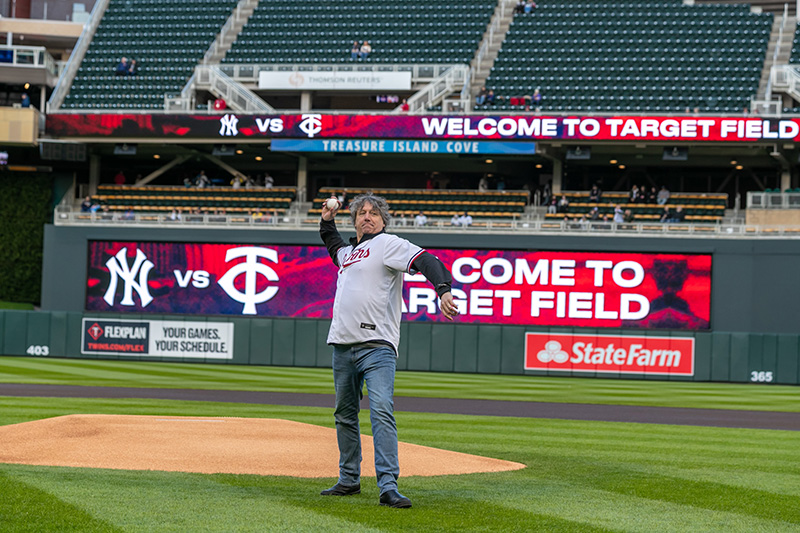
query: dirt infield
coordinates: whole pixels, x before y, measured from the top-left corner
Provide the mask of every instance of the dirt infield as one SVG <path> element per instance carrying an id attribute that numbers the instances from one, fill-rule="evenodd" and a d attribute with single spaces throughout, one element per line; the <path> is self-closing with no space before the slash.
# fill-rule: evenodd
<path id="1" fill-rule="evenodd" d="M 338 451 L 334 429 L 279 419 L 222 418 L 218 417 L 171 417 L 115 415 L 69 415 L 0 427 L 0 463 L 118 469 L 269 475 L 310 478 L 338 476 Z M 400 442 L 399 457 L 403 476 L 431 476 L 516 470 L 524 468 L 523 464 L 455 452 Z M 372 437 L 362 436 L 362 475 L 375 476 Z"/>
<path id="2" fill-rule="evenodd" d="M 394 396 L 395 411 L 439 413 L 486 416 L 499 416 L 664 424 L 738 428 L 800 431 L 800 413 L 786 412 L 615 405 L 455 399 L 421 398 Z M 170 400 L 223 402 L 320 407 L 334 407 L 333 395 L 317 394 L 245 391 L 74 386 L 68 385 L 0 384 L 0 396 L 99 398 L 144 398 Z M 361 407 L 368 408 L 368 402 L 365 397 Z"/>

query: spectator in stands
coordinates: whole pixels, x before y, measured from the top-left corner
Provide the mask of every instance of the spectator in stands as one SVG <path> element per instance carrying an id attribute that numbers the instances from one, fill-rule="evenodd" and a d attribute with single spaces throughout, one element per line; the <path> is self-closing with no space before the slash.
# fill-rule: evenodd
<path id="1" fill-rule="evenodd" d="M 398 216 L 394 219 L 396 220 L 396 225 L 403 226 L 403 227 L 407 226 L 408 222 L 408 220 L 403 212 L 400 212 Z"/>
<path id="2" fill-rule="evenodd" d="M 270 189 L 274 187 L 274 179 L 269 173 L 265 173 L 264 180 L 264 187 L 268 189 Z"/>
<path id="3" fill-rule="evenodd" d="M 188 188 L 192 187 L 193 183 L 192 179 L 188 176 L 185 176 L 183 180 L 183 183 L 186 188 Z"/>
<path id="4" fill-rule="evenodd" d="M 502 191 L 505 190 L 506 185 L 505 181 L 503 177 L 500 177 L 497 182 L 497 183 L 496 187 L 498 191 Z"/>
<path id="5" fill-rule="evenodd" d="M 128 67 L 129 69 L 128 61 L 126 57 L 122 57 L 120 61 L 115 70 L 115 76 L 128 76 Z"/>
<path id="6" fill-rule="evenodd" d="M 640 194 L 638 186 L 634 185 L 629 193 L 629 203 L 638 203 L 640 200 Z"/>
<path id="7" fill-rule="evenodd" d="M 589 202 L 596 203 L 601 202 L 602 192 L 597 184 L 594 184 L 590 191 L 589 198 Z"/>
<path id="8" fill-rule="evenodd" d="M 672 218 L 672 214 L 671 213 L 670 208 L 665 206 L 660 217 L 660 222 L 665 223 L 671 222 Z"/>
<path id="9" fill-rule="evenodd" d="M 352 60 L 356 60 L 359 56 L 360 50 L 360 46 L 358 40 L 354 41 L 351 50 L 351 58 Z"/>
<path id="10" fill-rule="evenodd" d="M 365 40 L 361 46 L 360 48 L 359 57 L 361 59 L 367 59 L 372 52 L 373 50 L 370 44 Z"/>
<path id="11" fill-rule="evenodd" d="M 614 210 L 614 216 L 613 221 L 616 223 L 623 223 L 624 221 L 624 213 L 622 209 L 619 204 L 616 204 Z"/>
<path id="12" fill-rule="evenodd" d="M 31 104 L 31 102 L 29 96 L 25 93 L 23 93 L 21 97 L 21 107 L 24 108 L 30 108 Z"/>
<path id="13" fill-rule="evenodd" d="M 486 175 L 483 175 L 480 180 L 478 186 L 478 191 L 480 192 L 484 192 L 488 191 L 489 187 L 488 179 Z"/>
<path id="14" fill-rule="evenodd" d="M 682 223 L 686 221 L 686 214 L 683 210 L 683 207 L 679 205 L 676 208 L 672 216 L 672 221 L 678 223 Z"/>
<path id="15" fill-rule="evenodd" d="M 81 212 L 90 212 L 93 205 L 93 204 L 90 197 L 88 196 L 87 195 L 81 204 Z"/>
<path id="16" fill-rule="evenodd" d="M 646 203 L 655 205 L 657 202 L 658 192 L 655 186 L 652 186 L 645 199 Z"/>
<path id="17" fill-rule="evenodd" d="M 114 179 L 114 183 L 119 186 L 124 185 L 126 181 L 125 173 L 121 170 L 115 175 Z"/>
<path id="18" fill-rule="evenodd" d="M 225 110 L 227 108 L 227 104 L 225 100 L 221 98 L 216 98 L 214 101 L 213 106 L 214 110 L 219 111 Z"/>
<path id="19" fill-rule="evenodd" d="M 244 176 L 240 175 L 236 175 L 230 182 L 233 189 L 237 189 L 241 188 L 244 183 L 246 182 L 246 178 Z"/>
<path id="20" fill-rule="evenodd" d="M 534 106 L 535 107 L 539 107 L 541 103 L 542 97 L 542 95 L 539 88 L 536 88 L 531 98 L 531 101 Z"/>
<path id="21" fill-rule="evenodd" d="M 460 216 L 458 213 L 454 213 L 451 218 L 450 222 L 452 226 L 459 226 L 461 225 Z"/>
<path id="22" fill-rule="evenodd" d="M 182 218 L 182 214 L 181 210 L 179 210 L 173 209 L 170 214 L 169 216 L 169 220 L 172 221 L 180 221 Z"/>
<path id="23" fill-rule="evenodd" d="M 657 198 L 657 203 L 660 205 L 665 205 L 669 201 L 670 195 L 670 191 L 665 187 L 667 186 L 662 185 L 658 193 Z"/>
<path id="24" fill-rule="evenodd" d="M 513 12 L 515 14 L 523 14 L 525 11 L 525 4 L 526 6 L 525 0 L 519 0 L 517 4 L 515 6 Z"/>
<path id="25" fill-rule="evenodd" d="M 496 96 L 495 96 L 494 92 L 491 88 L 487 93 L 485 103 L 488 105 L 494 105 Z"/>
<path id="26" fill-rule="evenodd" d="M 137 62 L 135 59 L 131 59 L 129 63 L 127 76 L 135 76 L 137 75 L 139 71 L 139 67 Z"/>
<path id="27" fill-rule="evenodd" d="M 195 178 L 195 185 L 199 188 L 204 188 L 210 185 L 211 181 L 202 169 L 199 174 Z"/>
<path id="28" fill-rule="evenodd" d="M 125 210 L 122 216 L 122 220 L 126 220 L 127 221 L 136 219 L 135 218 L 135 214 L 132 208 L 129 207 L 127 210 Z"/>
<path id="29" fill-rule="evenodd" d="M 558 201 L 554 195 L 551 199 L 549 204 L 547 208 L 547 213 L 550 214 L 556 214 L 558 211 Z"/>
<path id="30" fill-rule="evenodd" d="M 558 202 L 558 212 L 563 213 L 567 213 L 569 210 L 569 200 L 567 199 L 565 195 L 562 195 L 560 200 Z"/>
<path id="31" fill-rule="evenodd" d="M 466 227 L 470 226 L 473 222 L 473 218 L 469 215 L 467 211 L 465 211 L 464 214 L 459 217 L 459 223 L 462 227 Z"/>
<path id="32" fill-rule="evenodd" d="M 400 107 L 402 112 L 409 112 L 410 108 L 409 104 L 408 104 L 406 99 L 403 99 Z"/>
<path id="33" fill-rule="evenodd" d="M 593 207 L 589 214 L 589 218 L 593 221 L 601 220 L 600 219 L 600 215 L 599 208 L 597 207 Z"/>
<path id="34" fill-rule="evenodd" d="M 578 222 L 579 229 L 584 230 L 588 229 L 590 223 L 586 216 L 587 215 L 582 215 Z"/>
<path id="35" fill-rule="evenodd" d="M 475 102 L 478 105 L 482 105 L 486 102 L 488 93 L 485 86 L 483 86 L 476 97 Z"/>
<path id="36" fill-rule="evenodd" d="M 428 221 L 426 216 L 421 210 L 416 216 L 414 220 L 414 225 L 419 227 L 424 226 L 426 225 Z"/>
<path id="37" fill-rule="evenodd" d="M 631 223 L 635 219 L 635 215 L 632 213 L 630 209 L 626 209 L 624 212 L 623 219 L 625 223 Z"/>
<path id="38" fill-rule="evenodd" d="M 533 12 L 533 11 L 537 6 L 537 4 L 532 0 L 527 0 L 524 7 L 524 12 L 525 14 L 529 14 Z"/>

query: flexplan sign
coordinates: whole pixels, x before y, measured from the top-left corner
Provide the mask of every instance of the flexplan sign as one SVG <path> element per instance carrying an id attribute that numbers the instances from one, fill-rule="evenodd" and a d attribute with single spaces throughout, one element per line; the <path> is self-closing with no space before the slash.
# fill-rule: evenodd
<path id="1" fill-rule="evenodd" d="M 233 324 L 216 322 L 197 322 L 146 320 L 110 320 L 99 318 L 83 318 L 82 323 L 82 354 L 107 354 L 152 357 L 217 359 L 233 359 Z"/>
<path id="2" fill-rule="evenodd" d="M 675 375 L 690 376 L 694 375 L 694 339 L 685 337 L 617 336 L 527 333 L 525 343 L 525 370 L 631 374 Z"/>
<path id="3" fill-rule="evenodd" d="M 333 115 L 310 113 L 295 115 L 249 115 L 229 113 L 222 115 L 47 114 L 47 129 L 49 134 L 61 138 L 117 137 L 134 138 L 152 137 L 227 140 L 260 138 L 267 139 L 375 139 L 545 141 L 611 141 L 714 142 L 718 143 L 800 141 L 800 119 L 782 119 L 680 116 L 670 117 L 605 117 L 477 116 L 355 115 Z"/>

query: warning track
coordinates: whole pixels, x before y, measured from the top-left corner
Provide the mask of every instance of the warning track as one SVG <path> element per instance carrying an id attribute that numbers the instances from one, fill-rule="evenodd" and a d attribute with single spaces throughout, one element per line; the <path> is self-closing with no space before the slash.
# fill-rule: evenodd
<path id="1" fill-rule="evenodd" d="M 395 396 L 395 411 L 467 415 L 557 419 L 739 428 L 800 431 L 800 413 L 764 411 L 591 404 L 428 398 Z M 333 408 L 334 395 L 299 393 L 217 390 L 112 387 L 24 384 L 0 384 L 0 396 L 95 398 L 111 399 L 118 398 L 153 399 L 318 407 Z M 365 398 L 363 407 L 368 409 L 368 402 Z"/>

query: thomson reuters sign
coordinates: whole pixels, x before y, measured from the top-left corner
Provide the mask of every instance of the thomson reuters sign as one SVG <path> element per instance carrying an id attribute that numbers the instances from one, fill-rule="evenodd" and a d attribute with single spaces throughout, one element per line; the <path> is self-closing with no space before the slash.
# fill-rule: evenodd
<path id="1" fill-rule="evenodd" d="M 678 337 L 622 336 L 555 334 L 526 333 L 525 352 L 525 370 L 549 370 L 575 372 L 669 375 L 694 376 L 694 338 Z"/>

